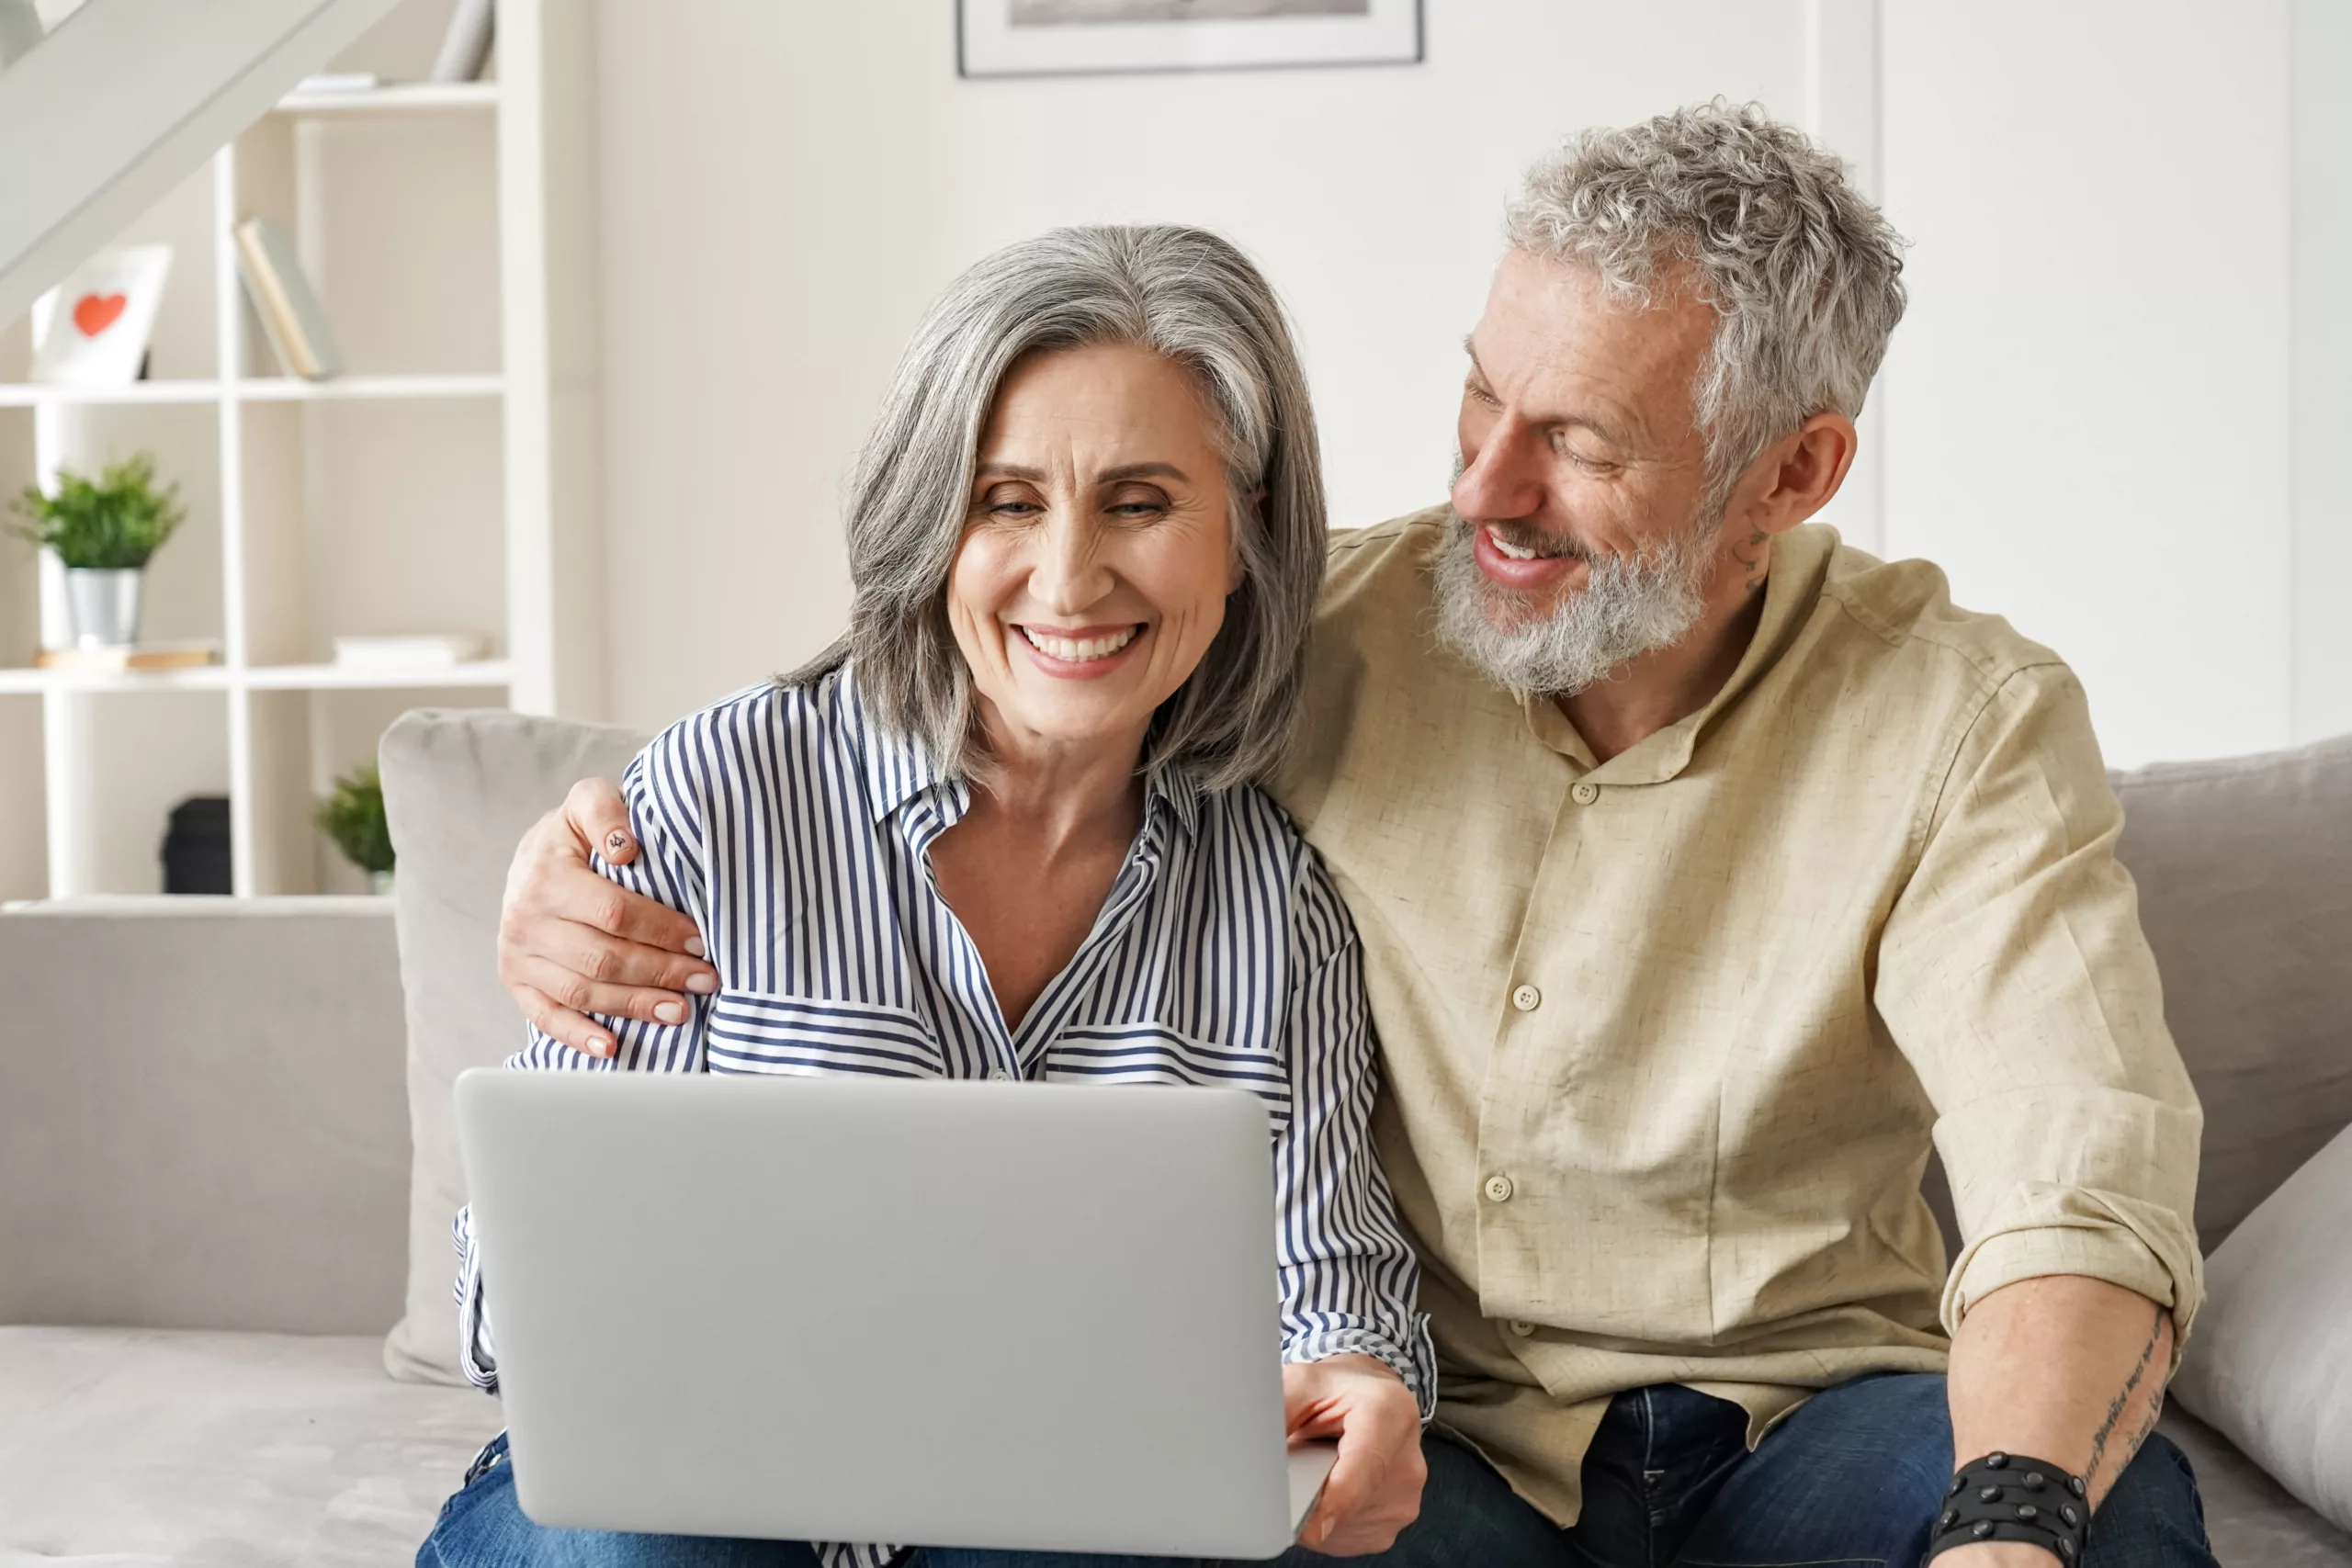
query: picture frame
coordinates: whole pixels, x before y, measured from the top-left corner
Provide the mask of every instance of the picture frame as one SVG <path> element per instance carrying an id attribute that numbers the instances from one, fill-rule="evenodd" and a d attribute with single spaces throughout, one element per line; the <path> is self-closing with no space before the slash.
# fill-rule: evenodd
<path id="1" fill-rule="evenodd" d="M 171 262 L 171 246 L 154 244 L 111 248 L 91 258 L 37 302 L 32 316 L 36 340 L 29 378 L 36 382 L 85 388 L 128 386 L 141 378 Z"/>
<path id="2" fill-rule="evenodd" d="M 957 0 L 958 73 L 967 78 L 1419 63 L 1424 58 L 1422 0 Z"/>

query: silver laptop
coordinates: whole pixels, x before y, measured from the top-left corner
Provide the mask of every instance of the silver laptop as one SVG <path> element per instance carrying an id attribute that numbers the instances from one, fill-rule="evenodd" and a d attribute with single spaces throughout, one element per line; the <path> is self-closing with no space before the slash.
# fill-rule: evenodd
<path id="1" fill-rule="evenodd" d="M 742 1537 L 1258 1559 L 1287 1549 L 1332 1462 L 1329 1444 L 1286 1450 L 1281 1385 L 1269 1128 L 1260 1103 L 1240 1090 L 471 1070 L 457 1083 L 457 1110 L 521 1507 L 542 1525 Z"/>

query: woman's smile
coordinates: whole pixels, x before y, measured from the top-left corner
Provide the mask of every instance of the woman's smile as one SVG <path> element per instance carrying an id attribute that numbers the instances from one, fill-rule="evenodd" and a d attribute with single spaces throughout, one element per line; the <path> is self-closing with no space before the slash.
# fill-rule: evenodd
<path id="1" fill-rule="evenodd" d="M 1105 675 L 1128 662 L 1150 628 L 1144 623 L 1069 628 L 1050 627 L 1031 624 L 1015 624 L 1012 628 L 1036 667 L 1047 674 L 1065 679 L 1091 679 Z"/>

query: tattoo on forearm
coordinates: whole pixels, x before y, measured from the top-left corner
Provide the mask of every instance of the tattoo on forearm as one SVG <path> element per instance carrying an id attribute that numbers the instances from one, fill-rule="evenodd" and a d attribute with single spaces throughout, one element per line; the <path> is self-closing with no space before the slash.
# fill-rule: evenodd
<path id="1" fill-rule="evenodd" d="M 2085 1473 L 2086 1484 L 2095 1489 L 2098 1486 L 2102 1462 L 2109 1443 L 2135 1393 L 2147 1376 L 2159 1343 L 2165 1317 L 2165 1308 L 2157 1307 L 2148 1340 L 2121 1391 L 2117 1394 L 2093 1438 L 2090 1460 Z M 2151 1398 L 2148 1413 L 2126 1437 L 2120 1449 L 2115 1470 L 2120 1474 L 2153 1430 L 2162 1408 L 2162 1392 L 2159 1388 Z"/>

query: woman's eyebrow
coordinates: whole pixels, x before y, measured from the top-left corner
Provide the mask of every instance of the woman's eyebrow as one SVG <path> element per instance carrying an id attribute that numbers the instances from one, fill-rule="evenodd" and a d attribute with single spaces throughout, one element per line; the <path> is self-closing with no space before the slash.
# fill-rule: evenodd
<path id="1" fill-rule="evenodd" d="M 1171 479 L 1181 482 L 1189 482 L 1189 476 L 1180 468 L 1165 462 L 1148 461 L 1123 465 L 1107 469 L 1098 476 L 1098 484 L 1107 484 L 1142 479 Z"/>
<path id="2" fill-rule="evenodd" d="M 976 480 L 995 478 L 1004 478 L 1035 482 L 1043 482 L 1046 477 L 1041 469 L 1001 462 L 987 462 L 980 465 L 975 474 Z"/>

